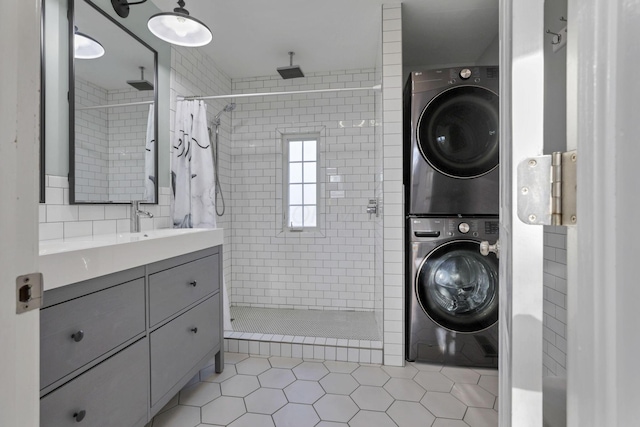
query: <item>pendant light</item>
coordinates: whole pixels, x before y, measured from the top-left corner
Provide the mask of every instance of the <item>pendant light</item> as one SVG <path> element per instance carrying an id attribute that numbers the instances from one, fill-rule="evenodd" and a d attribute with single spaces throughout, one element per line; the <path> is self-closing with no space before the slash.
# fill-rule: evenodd
<path id="1" fill-rule="evenodd" d="M 190 16 L 188 11 L 184 9 L 185 3 L 183 0 L 178 0 L 179 7 L 175 8 L 173 12 L 166 12 L 153 15 L 148 22 L 148 29 L 157 37 L 172 44 L 181 46 L 194 47 L 203 46 L 212 41 L 212 34 L 208 27 L 200 21 Z"/>
<path id="2" fill-rule="evenodd" d="M 74 27 L 74 58 L 79 59 L 95 59 L 104 56 L 105 50 L 99 42 L 91 37 L 78 31 L 78 27 Z"/>

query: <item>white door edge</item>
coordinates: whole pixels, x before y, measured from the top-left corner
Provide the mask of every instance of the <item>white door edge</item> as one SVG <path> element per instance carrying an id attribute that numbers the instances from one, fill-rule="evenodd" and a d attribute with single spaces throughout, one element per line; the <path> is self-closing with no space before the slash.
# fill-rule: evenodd
<path id="1" fill-rule="evenodd" d="M 0 323 L 0 379 L 0 426 L 35 427 L 39 425 L 39 314 L 37 310 L 17 315 L 15 283 L 17 276 L 37 271 L 38 259 L 39 142 L 40 68 L 40 1 L 4 1 L 0 18 L 0 50 L 2 57 L 0 64 L 0 103 L 2 107 L 0 117 Z"/>
<path id="2" fill-rule="evenodd" d="M 527 157 L 541 155 L 543 150 L 544 38 L 544 0 L 521 2 L 501 0 L 500 4 L 501 142 L 501 184 L 500 235 L 501 247 L 500 270 L 500 357 L 499 418 L 501 427 L 538 427 L 542 425 L 543 285 L 543 227 L 523 224 L 517 217 L 517 164 Z"/>

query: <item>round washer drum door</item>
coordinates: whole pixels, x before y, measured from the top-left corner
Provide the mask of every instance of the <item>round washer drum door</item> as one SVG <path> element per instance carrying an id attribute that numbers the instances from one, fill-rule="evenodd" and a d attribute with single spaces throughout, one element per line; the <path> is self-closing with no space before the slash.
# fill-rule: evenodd
<path id="1" fill-rule="evenodd" d="M 416 290 L 418 301 L 427 315 L 436 323 L 442 327 L 455 332 L 473 333 L 489 328 L 498 321 L 498 261 L 493 253 L 486 257 L 479 254 L 479 242 L 465 240 L 448 242 L 436 248 L 422 261 L 416 277 Z"/>
<path id="2" fill-rule="evenodd" d="M 441 93 L 430 101 L 421 114 L 417 124 L 418 145 L 424 158 L 434 169 L 447 176 L 464 179 L 475 178 L 490 172 L 499 165 L 499 96 L 490 90 L 473 86 L 460 86 Z"/>

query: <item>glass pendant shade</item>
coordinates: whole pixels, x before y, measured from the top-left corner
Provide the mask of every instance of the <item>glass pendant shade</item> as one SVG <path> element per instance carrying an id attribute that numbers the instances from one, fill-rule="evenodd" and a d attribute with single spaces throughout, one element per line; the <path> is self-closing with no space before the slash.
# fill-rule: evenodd
<path id="1" fill-rule="evenodd" d="M 207 45 L 212 39 L 212 34 L 208 27 L 200 21 L 186 14 L 173 12 L 167 12 L 154 15 L 148 20 L 148 28 L 157 37 L 172 44 L 190 47 L 197 47 Z"/>
<path id="2" fill-rule="evenodd" d="M 104 55 L 105 51 L 103 47 L 99 42 L 92 38 L 82 33 L 76 31 L 74 35 L 74 57 L 78 59 L 95 59 L 100 57 Z"/>

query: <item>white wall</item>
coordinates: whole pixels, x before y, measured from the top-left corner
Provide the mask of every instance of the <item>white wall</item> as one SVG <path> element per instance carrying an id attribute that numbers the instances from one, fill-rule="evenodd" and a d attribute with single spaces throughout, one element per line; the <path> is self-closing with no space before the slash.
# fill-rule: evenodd
<path id="1" fill-rule="evenodd" d="M 69 185 L 67 177 L 48 175 L 45 178 L 46 203 L 39 205 L 39 240 L 46 240 L 79 237 L 130 231 L 130 210 L 128 205 L 98 204 L 69 205 Z M 169 187 L 159 187 L 159 203 L 155 205 L 142 204 L 142 209 L 153 214 L 154 218 L 141 218 L 141 231 L 170 227 Z"/>
<path id="2" fill-rule="evenodd" d="M 544 312 L 543 323 L 544 327 L 543 334 L 543 376 L 559 376 L 566 377 L 567 329 L 567 254 L 566 245 L 567 239 L 566 228 L 547 226 L 544 232 L 544 295 L 543 308 Z"/>
<path id="3" fill-rule="evenodd" d="M 390 365 L 404 365 L 404 292 L 405 288 L 404 271 L 404 238 L 403 174 L 403 128 L 402 105 L 403 84 L 402 63 L 402 27 L 401 4 L 393 5 L 383 5 L 382 39 L 383 43 L 382 73 L 383 95 L 383 185 L 384 199 L 383 224 L 384 252 L 383 256 L 384 280 L 384 363 Z"/>
<path id="4" fill-rule="evenodd" d="M 375 124 L 373 91 L 357 91 L 244 98 L 236 98 L 237 108 L 233 114 L 232 151 L 233 184 L 232 189 L 233 221 L 232 304 L 246 306 L 331 310 L 374 310 L 374 257 L 373 220 L 366 213 L 366 204 L 374 195 L 375 155 L 374 136 Z M 282 133 L 320 132 L 320 217 L 321 231 L 317 233 L 292 233 L 282 231 Z M 370 87 L 374 85 L 375 70 L 369 69 L 310 73 L 303 78 L 284 80 L 279 76 L 272 76 L 233 80 L 233 93 L 274 92 L 349 87 Z"/>

